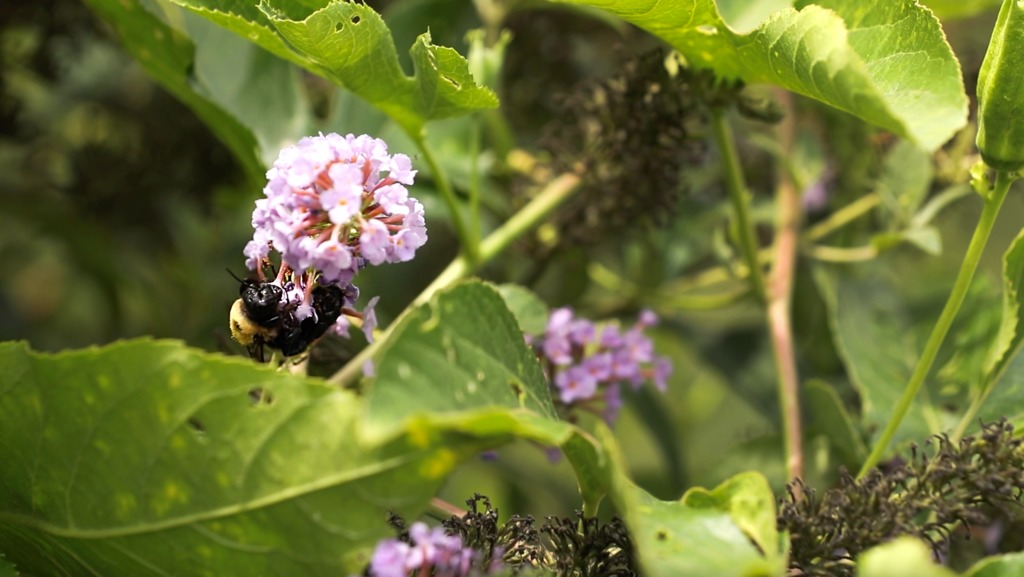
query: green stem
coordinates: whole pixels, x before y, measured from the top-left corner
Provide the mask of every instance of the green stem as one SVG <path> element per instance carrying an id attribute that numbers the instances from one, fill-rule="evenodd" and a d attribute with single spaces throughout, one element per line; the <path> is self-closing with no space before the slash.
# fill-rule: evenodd
<path id="1" fill-rule="evenodd" d="M 1014 179 L 1013 174 L 998 170 L 994 186 L 986 198 L 984 207 L 955 281 L 949 298 L 925 345 L 923 352 L 897 405 L 885 428 L 859 472 L 858 478 L 862 478 L 880 461 L 928 374 L 955 317 L 967 293 L 982 254 L 1008 190 Z"/>
<path id="2" fill-rule="evenodd" d="M 741 253 L 750 271 L 749 280 L 753 293 L 761 302 L 765 302 L 765 284 L 762 269 L 758 259 L 758 251 L 753 224 L 750 215 L 750 202 L 733 136 L 722 108 L 712 108 L 711 113 L 711 122 L 716 140 L 722 159 L 725 182 L 733 208 L 733 216 Z"/>
<path id="3" fill-rule="evenodd" d="M 428 166 L 434 181 L 449 211 L 462 252 L 471 262 L 477 262 L 479 257 L 479 239 L 474 237 L 470 228 L 464 219 L 454 191 L 446 174 L 437 161 L 430 148 L 422 137 L 418 136 L 414 140 Z"/>
<path id="4" fill-rule="evenodd" d="M 482 194 L 479 168 L 481 131 L 479 114 L 472 119 L 470 143 L 471 162 L 469 196 L 470 230 L 473 245 L 478 247 L 481 235 L 480 201 Z"/>
<path id="5" fill-rule="evenodd" d="M 427 287 L 415 298 L 411 305 L 382 332 L 373 343 L 366 347 L 343 367 L 327 380 L 332 383 L 347 387 L 354 383 L 361 371 L 364 363 L 372 358 L 381 343 L 386 341 L 391 332 L 411 310 L 427 301 L 436 293 L 470 274 L 478 268 L 494 259 L 517 238 L 535 226 L 577 190 L 581 180 L 576 175 L 567 173 L 556 178 L 529 203 L 480 243 L 479 252 L 479 259 L 475 264 L 469 260 L 465 254 L 460 255 Z"/>
<path id="6" fill-rule="evenodd" d="M 817 241 L 859 218 L 881 204 L 880 196 L 876 193 L 871 193 L 861 197 L 857 200 L 833 213 L 827 218 L 816 224 L 807 228 L 804 233 L 803 240 L 807 242 Z"/>

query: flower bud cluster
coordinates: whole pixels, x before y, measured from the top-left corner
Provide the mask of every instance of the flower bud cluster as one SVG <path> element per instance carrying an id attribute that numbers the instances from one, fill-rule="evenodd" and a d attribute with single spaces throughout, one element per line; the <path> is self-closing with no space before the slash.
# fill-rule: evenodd
<path id="1" fill-rule="evenodd" d="M 474 568 L 475 550 L 463 546 L 462 539 L 457 535 L 448 535 L 443 527 L 429 528 L 425 523 L 417 522 L 409 527 L 407 540 L 397 539 L 387 539 L 379 542 L 371 558 L 369 575 L 373 577 L 405 577 L 409 575 L 430 575 L 436 577 L 467 577 Z"/>
<path id="2" fill-rule="evenodd" d="M 570 308 L 558 308 L 551 313 L 543 336 L 527 337 L 544 364 L 559 401 L 567 407 L 581 406 L 588 408 L 603 403 L 605 421 L 613 423 L 621 407 L 620 386 L 625 383 L 636 389 L 650 380 L 661 391 L 665 391 L 672 368 L 669 359 L 655 355 L 652 342 L 642 331 L 658 323 L 657 317 L 652 311 L 643 311 L 635 325 L 624 331 L 616 324 L 597 325 L 589 320 L 576 317 Z"/>
<path id="3" fill-rule="evenodd" d="M 362 266 L 410 260 L 427 239 L 423 205 L 409 195 L 405 185 L 412 184 L 417 171 L 412 170 L 410 158 L 403 154 L 388 155 L 386 142 L 366 136 L 331 134 L 302 138 L 296 145 L 283 149 L 267 175 L 268 183 L 264 189 L 265 198 L 258 200 L 252 216 L 254 235 L 244 250 L 250 270 L 256 270 L 272 249 L 279 252 L 283 262 L 295 271 L 316 270 L 324 282 L 348 285 Z"/>

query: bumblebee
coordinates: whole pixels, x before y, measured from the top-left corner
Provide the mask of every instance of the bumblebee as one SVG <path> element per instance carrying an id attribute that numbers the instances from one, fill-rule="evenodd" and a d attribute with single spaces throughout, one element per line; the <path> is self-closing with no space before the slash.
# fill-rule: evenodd
<path id="1" fill-rule="evenodd" d="M 344 292 L 336 285 L 319 285 L 311 293 L 314 314 L 299 321 L 295 316 L 295 303 L 284 303 L 284 290 L 275 284 L 251 279 L 241 280 L 239 297 L 231 308 L 229 326 L 233 338 L 246 347 L 251 358 L 265 362 L 264 347 L 278 350 L 286 357 L 296 356 L 303 353 L 330 329 L 341 315 L 344 302 Z"/>

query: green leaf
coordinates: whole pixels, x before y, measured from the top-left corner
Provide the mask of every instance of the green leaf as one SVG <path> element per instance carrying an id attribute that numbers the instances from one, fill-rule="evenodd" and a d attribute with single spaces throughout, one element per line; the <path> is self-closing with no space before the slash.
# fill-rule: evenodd
<path id="1" fill-rule="evenodd" d="M 16 567 L 6 559 L 4 555 L 0 552 L 0 577 L 18 577 L 18 571 Z"/>
<path id="2" fill-rule="evenodd" d="M 534 293 L 521 285 L 509 284 L 504 284 L 497 287 L 506 305 L 515 317 L 524 333 L 535 335 L 542 335 L 546 330 L 549 312 L 547 305 Z"/>
<path id="3" fill-rule="evenodd" d="M 893 291 L 892 284 L 861 269 L 845 274 L 818 268 L 816 276 L 829 309 L 831 323 L 837 349 L 847 369 L 851 381 L 861 398 L 862 410 L 861 419 L 864 427 L 877 433 L 884 425 L 900 397 L 912 371 L 920 346 L 915 333 L 910 330 L 913 324 L 898 293 Z M 929 436 L 933 431 L 925 412 L 916 405 L 907 415 L 899 431 L 897 440 L 920 439 Z"/>
<path id="4" fill-rule="evenodd" d="M 888 420 L 902 393 L 920 353 L 924 340 L 932 328 L 948 293 L 948 269 L 927 264 L 906 250 L 897 250 L 869 263 L 843 267 L 819 268 L 815 275 L 828 307 L 834 340 L 851 380 L 861 399 L 863 428 L 875 436 Z M 917 441 L 952 429 L 978 387 L 983 365 L 997 322 L 988 285 L 981 276 L 972 285 L 936 362 L 938 369 L 932 372 L 897 432 L 895 443 Z"/>
<path id="5" fill-rule="evenodd" d="M 410 50 L 414 68 L 413 76 L 407 76 L 401 67 L 391 33 L 379 15 L 367 5 L 337 0 L 315 9 L 280 0 L 264 0 L 257 6 L 225 0 L 171 0 L 248 39 L 276 55 L 343 86 L 386 113 L 411 135 L 417 136 L 428 120 L 457 116 L 474 110 L 497 107 L 499 101 L 491 90 L 477 85 L 469 71 L 467 61 L 452 49 L 431 45 L 429 32 L 420 35 Z"/>
<path id="6" fill-rule="evenodd" d="M 257 140 L 263 166 L 270 166 L 276 159 L 282 146 L 291 144 L 314 131 L 315 115 L 307 98 L 299 69 L 248 41 L 206 20 L 179 8 L 168 6 L 168 10 L 179 12 L 185 23 L 185 29 L 195 45 L 192 87 L 215 102 L 252 131 Z"/>
<path id="7" fill-rule="evenodd" d="M 1018 353 L 1024 340 L 1024 330 L 1021 330 L 1024 319 L 1024 291 L 1020 290 L 1024 282 L 1024 230 L 1012 242 L 1003 259 L 1003 301 L 1001 322 L 985 364 L 983 381 L 988 384 L 999 380 L 1009 364 Z"/>
<path id="8" fill-rule="evenodd" d="M 949 20 L 966 18 L 994 8 L 1000 5 L 1000 0 L 920 0 L 921 3 L 931 9 L 937 16 L 943 20 Z"/>
<path id="9" fill-rule="evenodd" d="M 714 510 L 727 512 L 735 524 L 766 554 L 771 555 L 777 552 L 779 539 L 775 509 L 775 498 L 764 476 L 755 472 L 737 474 L 710 491 L 700 488 L 689 489 L 681 500 L 682 504 L 695 509 Z"/>
<path id="10" fill-rule="evenodd" d="M 834 388 L 824 381 L 817 379 L 809 379 L 804 386 L 804 394 L 807 400 L 809 416 L 812 420 L 813 425 L 827 436 L 829 442 L 837 448 L 841 454 L 844 465 L 851 470 L 857 469 L 868 453 L 862 438 L 854 426 L 852 418 Z"/>
<path id="11" fill-rule="evenodd" d="M 1016 577 L 1024 574 L 1024 553 L 1012 553 L 998 556 L 984 558 L 971 567 L 967 572 L 963 574 L 963 577 Z"/>
<path id="12" fill-rule="evenodd" d="M 377 374 L 367 394 L 367 417 L 362 429 L 368 439 L 384 439 L 398 433 L 409 420 L 418 420 L 436 423 L 450 417 L 463 420 L 467 411 L 493 412 L 494 408 L 526 409 L 549 419 L 557 419 L 548 384 L 534 353 L 525 343 L 516 320 L 496 288 L 478 281 L 468 281 L 441 293 L 425 304 L 410 312 L 382 346 L 382 350 L 377 359 Z"/>
<path id="13" fill-rule="evenodd" d="M 980 409 L 971 429 L 977 430 L 977 422 L 991 422 L 1005 417 L 1018 428 L 1024 426 L 1024 355 L 1017 354 L 1010 360 L 996 384 L 992 388 L 989 395 Z"/>
<path id="14" fill-rule="evenodd" d="M 774 498 L 765 479 L 757 472 L 740 474 L 710 491 L 698 488 L 692 489 L 679 501 L 660 501 L 625 478 L 621 451 L 611 431 L 600 422 L 595 433 L 597 444 L 605 450 L 603 474 L 608 476 L 609 495 L 628 527 L 641 565 L 641 574 L 651 577 L 674 577 L 682 575 L 714 575 L 718 577 L 772 577 L 783 574 L 785 563 L 775 526 Z"/>
<path id="15" fill-rule="evenodd" d="M 955 577 L 955 573 L 947 568 L 936 564 L 933 560 L 932 549 L 920 540 L 910 537 L 900 537 L 889 542 L 871 549 L 862 554 L 858 559 L 856 577 L 892 577 L 897 576 L 932 577 Z"/>
<path id="16" fill-rule="evenodd" d="M 901 226 L 906 226 L 920 207 L 930 190 L 934 174 L 931 156 L 909 142 L 901 139 L 886 155 L 882 173 L 877 184 L 877 190 L 884 204 L 895 217 L 897 223 Z"/>
<path id="17" fill-rule="evenodd" d="M 360 570 L 370 545 L 393 532 L 383 523 L 388 510 L 412 517 L 421 512 L 453 466 L 485 448 L 480 441 L 437 433 L 431 439 L 400 437 L 384 445 L 370 447 L 357 443 L 356 424 L 364 406 L 355 395 L 317 381 L 268 370 L 247 361 L 208 355 L 173 342 L 143 340 L 118 343 L 104 348 L 52 354 L 33 353 L 20 343 L 0 343 L 0 413 L 0 461 L 5 464 L 0 486 L 0 544 L 23 572 L 49 575 L 346 575 Z M 263 390 L 261 400 L 254 401 L 255 390 Z"/>
<path id="18" fill-rule="evenodd" d="M 785 8 L 775 12 L 749 33 L 738 33 L 727 26 L 711 0 L 684 0 L 677 2 L 658 2 L 654 0 L 560 0 L 599 7 L 663 39 L 682 54 L 693 67 L 712 69 L 721 77 L 740 79 L 748 83 L 769 83 L 821 101 L 910 139 L 925 150 L 935 150 L 967 123 L 967 101 L 958 64 L 934 15 L 915 2 L 893 2 L 889 0 L 826 0 L 810 4 L 802 1 L 802 9 Z"/>
<path id="19" fill-rule="evenodd" d="M 982 386 L 978 394 L 988 395 L 978 414 L 978 420 L 991 421 L 1005 417 L 1019 427 L 1024 419 L 1024 355 L 1020 354 L 1024 338 L 1024 332 L 1021 321 L 1024 314 L 1024 296 L 1020 288 L 1024 280 L 1024 232 L 1020 232 L 1003 256 L 1003 300 L 999 327 L 992 341 L 984 364 Z"/>
<path id="20" fill-rule="evenodd" d="M 740 576 L 774 576 L 780 574 L 780 567 L 764 558 L 733 520 L 728 512 L 714 509 L 691 508 L 680 502 L 659 501 L 640 489 L 633 487 L 635 508 L 625 515 L 645 574 L 652 577 L 673 577 L 681 575 L 714 575 L 723 577 Z"/>
<path id="21" fill-rule="evenodd" d="M 185 34 L 166 24 L 146 10 L 137 0 L 86 0 L 86 4 L 100 18 L 110 25 L 124 47 L 158 83 L 193 110 L 196 114 L 233 153 L 253 181 L 261 179 L 265 170 L 260 157 L 259 148 L 253 129 L 243 124 L 192 76 L 196 63 L 195 46 Z"/>

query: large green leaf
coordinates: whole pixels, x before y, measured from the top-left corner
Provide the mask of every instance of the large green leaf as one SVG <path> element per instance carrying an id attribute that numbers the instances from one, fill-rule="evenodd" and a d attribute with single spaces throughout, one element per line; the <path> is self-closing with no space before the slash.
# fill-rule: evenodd
<path id="1" fill-rule="evenodd" d="M 18 572 L 16 567 L 7 560 L 1 552 L 0 555 L 0 577 L 18 577 Z"/>
<path id="2" fill-rule="evenodd" d="M 549 312 L 547 304 L 534 293 L 521 285 L 511 284 L 505 284 L 498 287 L 501 294 L 506 304 L 517 320 L 523 332 L 532 335 L 541 335 L 545 332 L 548 322 Z"/>
<path id="3" fill-rule="evenodd" d="M 390 532 L 383 522 L 387 509 L 413 516 L 423 509 L 454 464 L 482 449 L 481 443 L 465 437 L 455 440 L 438 433 L 428 442 L 401 437 L 382 446 L 367 447 L 356 442 L 355 425 L 363 404 L 351 393 L 324 384 L 261 368 L 247 361 L 211 356 L 171 342 L 132 341 L 101 348 L 50 355 L 32 352 L 19 343 L 0 344 L 0 413 L 0 459 L 5 465 L 0 484 L 0 546 L 23 571 L 44 575 L 343 575 L 359 569 L 370 545 Z M 262 400 L 253 401 L 255 390 L 263 390 Z"/>
<path id="4" fill-rule="evenodd" d="M 849 376 L 861 399 L 862 410 L 861 419 L 866 429 L 877 434 L 887 421 L 908 380 L 921 344 L 916 333 L 911 330 L 913 323 L 898 292 L 894 292 L 891 283 L 861 271 L 817 269 L 816 276 L 828 306 L 835 343 L 847 369 Z M 899 440 L 922 439 L 935 431 L 928 417 L 933 415 L 926 400 L 914 406 L 900 427 Z"/>
<path id="5" fill-rule="evenodd" d="M 642 574 L 650 577 L 690 575 L 765 577 L 782 575 L 784 566 L 784 556 L 780 555 L 780 545 L 775 525 L 774 498 L 764 477 L 757 473 L 740 474 L 710 491 L 698 488 L 691 489 L 678 501 L 663 501 L 655 498 L 629 481 L 623 474 L 623 460 L 616 442 L 607 427 L 598 427 L 597 436 L 611 464 L 607 469 L 610 497 L 629 528 L 641 564 Z"/>
<path id="6" fill-rule="evenodd" d="M 1003 303 L 1001 323 L 985 365 L 985 382 L 997 381 L 1001 376 L 1024 342 L 1024 293 L 1021 289 L 1024 284 L 1024 230 L 1012 242 L 1003 259 Z"/>
<path id="7" fill-rule="evenodd" d="M 892 577 L 899 576 L 930 577 L 955 577 L 955 573 L 947 568 L 936 564 L 933 559 L 932 549 L 922 541 L 911 537 L 901 537 L 871 549 L 862 554 L 857 561 L 856 577 Z"/>
<path id="8" fill-rule="evenodd" d="M 971 390 L 974 395 L 980 395 L 985 397 L 976 418 L 982 421 L 993 421 L 1004 417 L 1019 426 L 1024 419 L 1024 355 L 1020 354 L 1024 339 L 1024 293 L 1021 289 L 1024 284 L 1024 231 L 1012 241 L 1003 258 L 1003 299 L 998 330 L 987 330 L 985 336 L 990 345 L 982 367 L 973 376 L 979 385 Z"/>
<path id="9" fill-rule="evenodd" d="M 901 396 L 928 334 L 938 316 L 948 289 L 939 275 L 944 268 L 928 271 L 927 265 L 906 250 L 895 250 L 872 262 L 846 267 L 821 268 L 816 271 L 816 278 L 828 305 L 834 340 L 853 384 L 861 398 L 863 427 L 870 433 L 877 434 L 887 421 Z M 983 364 L 998 322 L 987 285 L 981 278 L 972 286 L 935 364 L 939 368 L 930 375 L 896 434 L 896 443 L 922 440 L 934 434 L 950 431 L 978 388 Z M 916 277 L 920 282 L 911 284 L 904 281 Z"/>
<path id="10" fill-rule="evenodd" d="M 335 0 L 326 4 L 287 2 L 283 0 L 264 0 L 257 5 L 226 0 L 171 0 L 254 42 L 276 55 L 343 86 L 385 112 L 412 135 L 417 135 L 428 120 L 455 116 L 479 109 L 497 107 L 498 101 L 493 92 L 476 84 L 464 59 L 454 49 L 431 45 L 429 32 L 422 34 L 410 49 L 415 73 L 408 77 L 400 66 L 392 35 L 381 17 L 366 4 Z"/>
<path id="11" fill-rule="evenodd" d="M 176 97 L 190 107 L 231 150 L 253 180 L 258 179 L 264 170 L 254 129 L 241 123 L 236 116 L 230 113 L 224 102 L 220 102 L 193 76 L 196 64 L 195 45 L 183 32 L 166 24 L 149 12 L 136 0 L 85 0 L 94 13 L 110 25 L 125 48 L 151 76 Z"/>
<path id="12" fill-rule="evenodd" d="M 367 394 L 367 417 L 362 429 L 368 438 L 378 440 L 399 433 L 410 420 L 444 421 L 449 414 L 463 420 L 467 411 L 492 411 L 494 407 L 519 408 L 553 420 L 557 419 L 546 379 L 533 351 L 526 345 L 516 320 L 496 288 L 478 281 L 469 281 L 439 294 L 428 303 L 411 312 L 393 332 L 377 359 L 377 374 Z"/>
<path id="13" fill-rule="evenodd" d="M 682 504 L 690 508 L 726 512 L 732 520 L 761 551 L 770 559 L 778 561 L 779 538 L 775 508 L 775 498 L 764 476 L 755 472 L 749 472 L 736 475 L 712 490 L 697 488 L 688 490 L 681 500 Z"/>
<path id="14" fill-rule="evenodd" d="M 825 0 L 814 3 L 798 2 L 798 8 L 783 8 L 773 13 L 749 33 L 738 33 L 725 24 L 712 0 L 683 0 L 676 2 L 659 2 L 655 0 L 559 0 L 599 7 L 664 39 L 696 68 L 710 68 L 724 78 L 737 78 L 749 83 L 770 83 L 816 99 L 906 137 L 928 151 L 939 147 L 967 122 L 967 102 L 959 66 L 933 14 L 912 0 Z"/>
<path id="15" fill-rule="evenodd" d="M 868 454 L 862 438 L 854 425 L 853 420 L 835 389 L 828 383 L 819 379 L 809 379 L 804 385 L 803 392 L 807 402 L 807 413 L 814 427 L 826 436 L 830 445 L 834 446 L 839 451 L 844 467 L 854 471 Z"/>
<path id="16" fill-rule="evenodd" d="M 978 14 L 987 10 L 992 10 L 1000 5 L 1000 0 L 921 0 L 921 3 L 929 8 L 941 19 L 946 20 L 965 18 Z"/>
<path id="17" fill-rule="evenodd" d="M 1013 553 L 1009 554 L 985 558 L 978 562 L 962 575 L 964 577 L 1016 577 L 1024 574 L 1024 553 Z"/>

